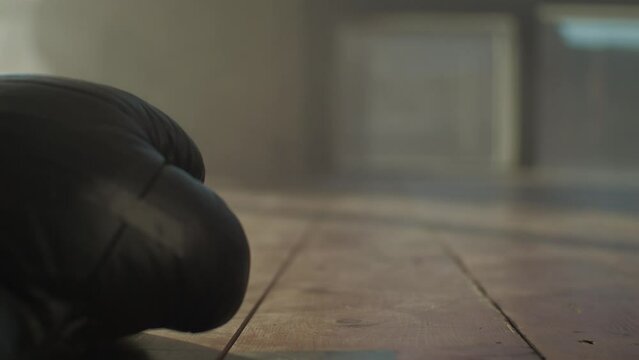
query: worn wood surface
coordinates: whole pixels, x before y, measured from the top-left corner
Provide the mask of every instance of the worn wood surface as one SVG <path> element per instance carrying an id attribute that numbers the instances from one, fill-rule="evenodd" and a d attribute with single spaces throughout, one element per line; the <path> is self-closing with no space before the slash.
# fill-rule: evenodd
<path id="1" fill-rule="evenodd" d="M 247 300 L 236 317 L 226 326 L 203 334 L 185 335 L 158 329 L 152 333 L 196 343 L 218 350 L 232 345 L 230 359 L 255 350 L 267 358 L 281 352 L 300 355 L 299 351 L 392 350 L 400 359 L 451 358 L 639 359 L 639 218 L 636 213 L 605 208 L 554 206 L 514 199 L 483 202 L 401 195 L 336 192 L 280 192 L 232 190 L 223 194 L 239 215 L 251 239 L 253 266 Z"/>
<path id="2" fill-rule="evenodd" d="M 458 255 L 473 276 L 516 324 L 524 335 L 549 359 L 639 359 L 639 252 L 610 248 L 604 239 L 600 248 L 592 244 L 581 246 L 577 243 L 559 244 L 532 242 L 523 242 L 505 237 L 486 237 L 462 235 L 453 233 L 438 234 L 442 239 L 451 245 L 452 251 Z"/>
<path id="3" fill-rule="evenodd" d="M 317 230 L 286 273 L 271 292 L 234 347 L 232 351 L 333 350 L 384 349 L 395 351 L 398 359 L 416 359 L 428 356 L 451 358 L 537 358 L 533 352 L 522 339 L 509 328 L 499 312 L 480 294 L 474 290 L 471 283 L 443 251 L 441 246 L 420 229 L 405 229 L 368 223 L 327 222 Z"/>

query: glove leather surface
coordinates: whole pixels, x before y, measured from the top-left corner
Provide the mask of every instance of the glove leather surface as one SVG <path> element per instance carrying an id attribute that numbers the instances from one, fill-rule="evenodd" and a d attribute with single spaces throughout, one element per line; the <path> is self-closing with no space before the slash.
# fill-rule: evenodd
<path id="1" fill-rule="evenodd" d="M 163 327 L 184 331 L 204 331 L 225 323 L 237 311 L 246 290 L 249 267 L 249 252 L 246 238 L 239 222 L 220 197 L 203 185 L 204 165 L 196 145 L 172 119 L 143 100 L 116 88 L 68 79 L 26 75 L 0 77 L 0 359 L 46 358 L 49 353 L 135 333 L 144 329 Z"/>

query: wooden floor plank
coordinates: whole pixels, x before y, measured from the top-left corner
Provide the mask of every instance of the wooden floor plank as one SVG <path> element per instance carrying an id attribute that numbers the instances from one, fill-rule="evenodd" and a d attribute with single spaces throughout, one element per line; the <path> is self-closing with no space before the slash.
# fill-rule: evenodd
<path id="1" fill-rule="evenodd" d="M 508 327 L 501 315 L 489 302 L 473 289 L 472 285 L 436 242 L 430 241 L 427 235 L 419 229 L 391 227 L 373 224 L 341 222 L 329 222 L 317 231 L 267 298 L 233 347 L 232 353 L 245 352 L 357 350 L 394 350 L 398 359 L 444 358 L 537 358 L 524 341 Z"/>
<path id="2" fill-rule="evenodd" d="M 370 221 L 392 223 L 401 226 L 422 224 L 441 240 L 449 244 L 467 266 L 470 273 L 541 352 L 552 359 L 639 359 L 639 237 L 639 217 L 632 213 L 607 212 L 594 209 L 559 209 L 517 202 L 494 203 L 486 205 L 458 202 L 433 202 L 393 196 L 376 196 L 346 195 L 339 199 L 342 219 L 346 214 Z M 415 220 L 407 222 L 406 217 Z"/>
<path id="3" fill-rule="evenodd" d="M 639 353 L 639 252 L 621 252 L 593 247 L 561 246 L 550 243 L 527 243 L 506 238 L 500 238 L 462 235 L 455 233 L 445 233 L 438 236 L 447 241 L 490 295 L 544 355 L 551 359 L 638 359 Z"/>
<path id="4" fill-rule="evenodd" d="M 614 248 L 623 252 L 627 248 L 639 250 L 639 245 L 635 240 L 639 231 L 639 222 L 636 215 L 625 213 L 612 213 L 590 208 L 569 210 L 518 201 L 480 203 L 458 199 L 454 201 L 411 196 L 369 193 L 322 192 L 306 194 L 302 193 L 288 194 L 286 192 L 258 191 L 249 192 L 236 190 L 227 192 L 235 205 L 254 214 L 278 214 L 292 218 L 308 218 L 328 208 L 333 209 L 329 215 L 333 219 L 375 222 L 398 226 L 424 226 L 436 231 L 452 230 L 476 235 L 487 234 L 505 235 L 515 239 L 527 242 L 534 240 L 542 242 L 564 243 L 574 245 Z"/>
<path id="5" fill-rule="evenodd" d="M 334 194 L 333 199 L 333 216 L 343 220 L 351 218 L 393 224 L 400 226 L 425 226 L 438 230 L 454 229 L 457 233 L 463 230 L 470 233 L 503 233 L 521 235 L 528 238 L 535 237 L 549 238 L 582 239 L 586 242 L 596 242 L 597 246 L 613 245 L 617 243 L 636 245 L 636 239 L 639 232 L 639 222 L 636 215 L 632 214 L 602 212 L 595 209 L 566 210 L 514 201 L 489 203 L 479 203 L 458 201 L 446 201 L 434 199 L 405 196 L 374 194 Z"/>
<path id="6" fill-rule="evenodd" d="M 326 193 L 316 194 L 236 191 L 226 195 L 245 224 L 253 250 L 252 278 L 246 303 L 229 325 L 205 334 L 187 335 L 161 331 L 155 333 L 219 349 L 223 348 L 261 295 L 296 243 L 318 215 L 327 211 L 325 225 L 313 235 L 266 299 L 233 348 L 231 358 L 250 352 L 262 352 L 262 356 L 276 356 L 278 352 L 304 351 L 397 350 L 399 359 L 438 358 L 537 358 L 517 333 L 517 329 L 549 359 L 639 359 L 639 280 L 639 221 L 632 213 L 609 213 L 593 209 L 560 209 L 511 201 L 482 204 L 375 194 Z M 516 329 L 510 329 L 506 319 L 491 304 L 492 299 L 512 321 Z M 486 292 L 486 298 L 473 285 L 473 281 Z"/>

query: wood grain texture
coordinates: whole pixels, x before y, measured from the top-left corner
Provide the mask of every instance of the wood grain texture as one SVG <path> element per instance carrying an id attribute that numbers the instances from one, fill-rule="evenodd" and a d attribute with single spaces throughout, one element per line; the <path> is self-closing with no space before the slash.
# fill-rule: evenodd
<path id="1" fill-rule="evenodd" d="M 560 209 L 538 205 L 534 206 L 515 201 L 483 205 L 459 202 L 445 202 L 439 205 L 435 202 L 396 197 L 346 195 L 338 199 L 342 213 L 354 214 L 366 221 L 391 223 L 401 227 L 422 224 L 434 238 L 449 246 L 467 268 L 469 274 L 518 326 L 524 335 L 549 359 L 639 359 L 639 250 L 639 217 L 632 213 L 609 212 L 593 209 Z M 407 222 L 406 218 L 417 220 Z"/>
<path id="2" fill-rule="evenodd" d="M 254 214 L 277 214 L 292 218 L 307 218 L 331 208 L 327 217 L 344 221 L 366 221 L 398 226 L 424 226 L 435 231 L 450 230 L 476 235 L 489 234 L 505 235 L 518 240 L 527 242 L 532 241 L 549 242 L 573 245 L 603 247 L 624 251 L 629 248 L 639 250 L 639 245 L 635 240 L 639 231 L 639 222 L 634 214 L 621 212 L 608 212 L 594 208 L 567 209 L 523 201 L 516 198 L 502 201 L 478 202 L 467 199 L 444 200 L 438 198 L 378 193 L 353 193 L 336 191 L 288 193 L 284 191 L 235 191 L 224 191 L 231 203 L 244 211 Z"/>
<path id="3" fill-rule="evenodd" d="M 584 246 L 593 243 L 598 246 L 621 244 L 633 247 L 637 245 L 635 240 L 639 231 L 639 222 L 634 214 L 604 212 L 594 209 L 578 209 L 567 211 L 563 209 L 542 206 L 538 204 L 533 205 L 515 200 L 486 203 L 459 200 L 453 201 L 420 197 L 377 194 L 346 194 L 333 195 L 333 217 L 345 220 L 349 219 L 392 224 L 399 226 L 425 226 L 434 230 L 453 230 L 457 232 L 463 231 L 474 234 L 493 233 L 520 236 L 522 241 L 528 241 L 532 238 L 578 240 L 583 239 Z"/>
<path id="4" fill-rule="evenodd" d="M 224 192 L 232 208 L 237 210 L 251 240 L 253 265 L 247 299 L 237 316 L 226 326 L 207 333 L 191 335 L 158 330 L 152 332 L 221 350 L 226 345 L 296 246 L 303 245 L 238 339 L 227 358 L 239 358 L 248 352 L 258 352 L 267 358 L 281 352 L 310 351 L 395 350 L 399 359 L 539 358 L 522 336 L 549 359 L 639 359 L 639 218 L 633 213 L 574 208 L 559 208 L 515 200 L 481 203 L 383 194 L 255 191 L 236 191 Z M 309 230 L 313 233 L 306 241 L 302 239 Z"/>
<path id="5" fill-rule="evenodd" d="M 472 287 L 470 282 L 436 242 L 431 241 L 425 232 L 412 228 L 400 229 L 381 225 L 343 222 L 327 222 L 316 232 L 268 297 L 232 349 L 232 353 L 251 351 L 280 351 L 303 350 L 307 351 L 379 349 L 396 351 L 398 359 L 441 358 L 538 358 L 524 341 L 508 327 L 500 313 Z"/>
<path id="6" fill-rule="evenodd" d="M 437 235 L 451 245 L 473 275 L 531 342 L 549 359 L 638 359 L 639 353 L 639 252 L 622 252 L 606 250 L 602 248 L 577 246 L 568 247 L 547 243 L 522 243 L 513 239 L 462 235 L 454 233 L 446 233 Z"/>

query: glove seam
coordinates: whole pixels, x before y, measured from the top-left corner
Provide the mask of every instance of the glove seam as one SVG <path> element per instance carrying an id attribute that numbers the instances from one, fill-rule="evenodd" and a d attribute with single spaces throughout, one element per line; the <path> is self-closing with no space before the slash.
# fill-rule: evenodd
<path id="1" fill-rule="evenodd" d="M 114 234 L 111 240 L 106 247 L 103 254 L 101 255 L 94 268 L 86 279 L 86 284 L 88 285 L 92 284 L 102 269 L 111 257 L 124 232 L 128 226 L 123 220 Z M 137 199 L 143 199 L 148 193 L 162 173 L 164 169 L 168 164 L 164 158 L 164 161 L 145 186 L 137 197 Z"/>

